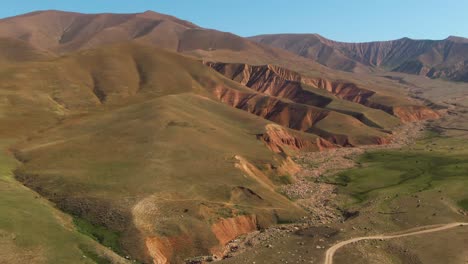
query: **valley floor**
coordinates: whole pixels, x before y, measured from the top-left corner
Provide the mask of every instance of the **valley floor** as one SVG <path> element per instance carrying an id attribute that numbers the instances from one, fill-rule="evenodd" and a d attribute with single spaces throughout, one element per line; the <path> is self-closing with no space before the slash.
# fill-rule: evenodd
<path id="1" fill-rule="evenodd" d="M 223 263 L 344 263 L 455 263 L 466 263 L 468 259 L 468 228 L 455 228 L 468 222 L 468 197 L 466 191 L 468 184 L 468 133 L 465 127 L 468 119 L 466 109 L 468 100 L 460 100 L 466 92 L 466 87 L 462 86 L 457 93 L 441 96 L 440 90 L 429 85 L 424 92 L 425 96 L 449 110 L 440 120 L 429 122 L 423 126 L 414 124 L 400 131 L 401 138 L 395 143 L 385 147 L 373 147 L 336 150 L 326 153 L 311 153 L 295 159 L 304 166 L 297 183 L 282 190 L 285 194 L 310 211 L 310 216 L 301 224 L 294 224 L 275 227 L 236 241 L 231 246 L 233 258 L 227 259 Z M 411 92 L 422 95 L 421 88 L 411 85 Z"/>

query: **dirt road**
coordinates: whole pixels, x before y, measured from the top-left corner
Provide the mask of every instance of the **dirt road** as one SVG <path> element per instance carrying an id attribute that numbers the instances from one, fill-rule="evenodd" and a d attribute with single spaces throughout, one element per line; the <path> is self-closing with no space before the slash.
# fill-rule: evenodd
<path id="1" fill-rule="evenodd" d="M 421 227 L 420 230 L 415 231 L 415 229 L 402 232 L 398 234 L 392 235 L 381 235 L 360 237 L 354 238 L 344 241 L 338 243 L 329 248 L 326 252 L 324 264 L 333 264 L 333 257 L 337 250 L 346 245 L 356 242 L 364 240 L 382 240 L 398 238 L 417 235 L 428 233 L 436 232 L 445 230 L 460 226 L 468 226 L 468 223 L 451 223 L 442 225 Z"/>

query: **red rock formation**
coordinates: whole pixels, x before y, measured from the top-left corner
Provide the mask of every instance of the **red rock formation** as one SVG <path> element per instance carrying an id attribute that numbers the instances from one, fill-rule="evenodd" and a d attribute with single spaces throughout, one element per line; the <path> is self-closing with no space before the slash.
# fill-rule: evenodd
<path id="1" fill-rule="evenodd" d="M 367 105 L 367 102 L 370 97 L 376 93 L 370 90 L 358 87 L 356 84 L 347 82 L 333 81 L 328 80 L 320 78 L 303 78 L 303 82 L 315 88 L 324 89 L 338 97 L 345 100 L 350 101 L 361 104 Z"/>
<path id="2" fill-rule="evenodd" d="M 255 216 L 251 215 L 243 215 L 245 216 L 240 216 L 232 218 L 223 219 L 216 223 L 212 225 L 211 230 L 215 235 L 221 245 L 226 245 L 230 241 L 239 236 L 243 234 L 246 234 L 257 230 L 257 220 Z"/>
<path id="3" fill-rule="evenodd" d="M 153 264 L 169 264 L 173 253 L 173 247 L 171 242 L 168 238 L 160 237 L 148 237 L 145 242 L 148 251 L 153 260 Z"/>
<path id="4" fill-rule="evenodd" d="M 367 126 L 353 117 L 319 108 L 302 104 L 285 102 L 277 98 L 254 93 L 243 92 L 222 86 L 217 86 L 214 91 L 215 96 L 222 102 L 239 109 L 241 109 L 274 122 L 288 128 L 314 134 L 319 136 L 324 139 L 319 141 L 322 147 L 327 147 L 334 144 L 341 146 L 354 146 L 355 144 L 351 142 L 346 130 L 338 133 L 327 131 L 317 128 L 316 125 L 324 120 L 331 122 L 340 122 L 351 130 L 353 128 L 366 129 Z M 313 145 L 304 141 L 287 137 L 283 140 L 278 140 L 279 132 L 270 131 L 271 135 L 267 135 L 260 137 L 275 151 L 284 151 L 284 148 L 280 149 L 279 141 L 283 147 L 289 145 L 295 148 L 312 148 Z M 379 136 L 363 135 L 367 140 L 367 144 L 376 144 L 386 142 L 384 138 Z"/>
<path id="5" fill-rule="evenodd" d="M 398 106 L 393 108 L 394 115 L 398 117 L 404 122 L 412 122 L 420 120 L 436 119 L 440 118 L 440 115 L 436 112 L 426 107 L 422 106 Z"/>
<path id="6" fill-rule="evenodd" d="M 348 82 L 332 81 L 321 78 L 314 78 L 306 77 L 296 72 L 280 67 L 272 65 L 267 65 L 255 66 L 244 64 L 231 64 L 206 62 L 205 64 L 211 67 L 225 76 L 259 92 L 278 97 L 289 99 L 299 103 L 308 103 L 315 106 L 324 107 L 331 101 L 329 98 L 315 94 L 302 88 L 304 84 L 320 89 L 324 89 L 342 99 L 362 104 L 366 102 L 368 98 L 376 93 L 370 90 L 358 87 L 356 84 Z"/>
<path id="7" fill-rule="evenodd" d="M 304 151 L 320 150 L 337 147 L 335 145 L 322 138 L 316 138 L 316 140 L 308 139 L 292 133 L 286 129 L 280 126 L 274 125 L 267 125 L 265 133 L 256 136 L 267 145 L 273 152 L 280 153 L 289 153 L 290 150 L 297 151 L 306 150 Z"/>
<path id="8" fill-rule="evenodd" d="M 271 65 L 254 66 L 245 64 L 231 64 L 206 62 L 206 64 L 227 77 L 258 92 L 268 95 L 276 97 L 288 99 L 297 103 L 306 104 L 319 107 L 324 107 L 331 102 L 331 99 L 303 89 L 302 76 L 295 72 L 279 67 Z"/>
<path id="9" fill-rule="evenodd" d="M 305 131 L 311 128 L 315 124 L 324 118 L 329 114 L 329 111 L 310 106 L 303 105 L 284 102 L 276 98 L 253 93 L 246 93 L 225 87 L 219 86 L 214 91 L 215 96 L 222 102 L 234 107 L 241 109 L 279 124 L 296 130 Z"/>
<path id="10" fill-rule="evenodd" d="M 319 107 L 324 107 L 330 103 L 331 99 L 314 93 L 310 91 L 303 89 L 302 85 L 307 85 L 319 89 L 323 89 L 336 96 L 341 99 L 361 104 L 371 108 L 379 109 L 396 116 L 405 122 L 437 118 L 438 116 L 435 112 L 426 107 L 414 105 L 406 107 L 387 105 L 368 100 L 377 93 L 361 87 L 351 82 L 333 81 L 321 78 L 313 78 L 304 76 L 296 72 L 280 67 L 272 65 L 265 65 L 255 66 L 244 64 L 234 64 L 206 62 L 204 63 L 227 77 L 258 92 L 271 96 L 288 99 L 294 102 Z"/>

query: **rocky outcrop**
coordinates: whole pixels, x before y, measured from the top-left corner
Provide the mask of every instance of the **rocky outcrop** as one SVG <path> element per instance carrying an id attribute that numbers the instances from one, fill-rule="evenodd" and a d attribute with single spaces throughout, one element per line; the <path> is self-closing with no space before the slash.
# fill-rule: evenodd
<path id="1" fill-rule="evenodd" d="M 297 103 L 306 104 L 319 107 L 324 107 L 331 102 L 330 98 L 316 94 L 303 88 L 303 84 L 311 87 L 326 90 L 339 98 L 361 104 L 366 104 L 368 100 L 376 92 L 359 87 L 354 83 L 338 81 L 333 81 L 321 78 L 313 78 L 304 76 L 296 72 L 280 67 L 272 65 L 265 65 L 255 66 L 244 64 L 234 64 L 205 62 L 205 64 L 211 67 L 225 76 L 242 84 L 258 92 L 277 97 L 289 99 Z"/>
<path id="2" fill-rule="evenodd" d="M 286 127 L 301 131 L 306 131 L 328 115 L 330 111 L 310 106 L 285 102 L 277 98 L 254 93 L 248 93 L 218 85 L 213 94 L 222 102 L 236 108 L 244 110 L 248 112 L 264 118 Z"/>
<path id="3" fill-rule="evenodd" d="M 249 233 L 257 230 L 257 218 L 253 215 L 242 215 L 244 216 L 239 216 L 232 218 L 223 219 L 216 223 L 212 225 L 211 230 L 215 235 L 221 245 L 224 245 L 235 238 L 243 234 Z"/>
<path id="4" fill-rule="evenodd" d="M 280 166 L 276 169 L 277 175 L 291 175 L 293 176 L 300 172 L 302 169 L 302 167 L 295 162 L 292 158 L 288 156 L 281 162 Z"/>
<path id="5" fill-rule="evenodd" d="M 383 104 L 371 99 L 377 92 L 361 87 L 352 82 L 334 81 L 322 78 L 315 78 L 304 76 L 296 72 L 280 67 L 272 65 L 265 65 L 255 66 L 244 64 L 237 64 L 205 62 L 205 64 L 227 77 L 260 93 L 271 96 L 287 99 L 299 104 L 304 104 L 317 107 L 325 107 L 331 102 L 331 98 L 316 94 L 308 90 L 304 89 L 304 85 L 319 89 L 325 90 L 337 97 L 341 99 L 364 105 L 371 108 L 382 110 L 398 117 L 405 122 L 429 119 L 438 117 L 438 115 L 428 108 L 423 106 L 414 105 L 407 107 L 396 106 L 388 104 Z M 242 107 L 251 99 L 255 102 L 254 96 L 241 102 L 239 98 L 243 95 L 237 94 L 237 100 L 229 100 L 223 98 L 224 102 L 231 102 L 231 105 L 245 110 L 254 108 Z M 221 97 L 233 97 L 229 92 L 222 95 L 218 89 L 216 93 L 219 98 Z M 279 100 L 270 98 L 269 103 L 281 104 Z M 287 126 L 291 128 L 301 130 L 296 127 Z M 265 115 L 259 115 L 265 118 Z M 253 113 L 256 111 L 248 111 Z"/>
<path id="6" fill-rule="evenodd" d="M 367 105 L 368 100 L 371 96 L 375 94 L 375 92 L 370 90 L 358 87 L 356 84 L 348 82 L 332 81 L 326 79 L 318 78 L 304 78 L 303 82 L 313 87 L 326 90 L 336 96 L 342 99 L 360 104 Z"/>
<path id="7" fill-rule="evenodd" d="M 169 239 L 168 238 L 160 237 L 148 237 L 145 241 L 146 246 L 149 253 L 153 260 L 153 264 L 169 264 L 173 253 L 173 247 Z"/>
<path id="8" fill-rule="evenodd" d="M 427 71 L 425 75 L 431 78 L 440 78 L 461 82 L 468 82 L 468 58 L 467 60 L 451 65 L 445 65 L 438 67 L 434 67 Z"/>
<path id="9" fill-rule="evenodd" d="M 423 106 L 398 106 L 393 108 L 394 115 L 395 115 L 400 118 L 403 122 L 412 122 L 422 120 L 436 119 L 441 118 L 439 114 L 433 110 Z"/>
<path id="10" fill-rule="evenodd" d="M 314 145 L 320 148 L 327 148 L 333 144 L 341 146 L 353 146 L 357 144 L 376 144 L 386 142 L 383 134 L 369 127 L 357 119 L 351 116 L 303 104 L 299 104 L 292 102 L 286 102 L 277 98 L 256 93 L 243 92 L 222 86 L 217 86 L 214 91 L 215 96 L 222 102 L 234 107 L 259 116 L 288 128 L 317 135 L 322 138 L 313 143 L 309 140 L 302 140 L 298 138 L 285 135 L 283 131 L 276 131 L 271 129 L 258 138 L 262 140 L 274 151 L 285 151 L 287 146 L 298 149 L 303 149 L 312 148 Z M 363 134 L 357 142 L 353 143 L 348 134 L 352 130 L 361 130 Z M 284 140 L 278 138 L 285 136 Z"/>
<path id="11" fill-rule="evenodd" d="M 273 191 L 275 186 L 274 184 L 267 175 L 253 164 L 243 157 L 238 155 L 237 154 L 234 158 L 238 161 L 235 165 L 235 167 L 239 169 L 244 172 L 244 173 L 250 177 L 255 180 L 267 189 L 271 190 Z"/>
<path id="12" fill-rule="evenodd" d="M 283 127 L 276 125 L 267 125 L 265 133 L 257 135 L 257 138 L 265 143 L 273 152 L 278 153 L 288 153 L 291 151 L 305 151 L 322 150 L 336 147 L 335 145 L 322 138 L 317 137 L 314 141 L 313 138 L 307 139 L 290 131 Z"/>
<path id="13" fill-rule="evenodd" d="M 372 108 L 387 109 L 391 108 L 371 102 L 368 99 L 375 94 L 375 92 L 361 87 L 351 82 L 333 81 L 322 78 L 313 78 L 304 76 L 296 72 L 280 67 L 272 65 L 265 65 L 255 66 L 244 64 L 233 64 L 223 63 L 205 62 L 205 64 L 227 77 L 258 92 L 276 97 L 288 99 L 297 103 L 320 107 L 325 107 L 330 103 L 332 99 L 312 92 L 303 88 L 304 85 L 319 89 L 322 89 L 339 98 L 349 101 L 365 105 Z"/>
<path id="14" fill-rule="evenodd" d="M 272 65 L 266 65 L 254 66 L 246 64 L 233 64 L 221 63 L 205 62 L 205 64 L 211 67 L 225 76 L 240 83 L 241 84 L 258 92 L 268 95 L 276 97 L 288 99 L 297 103 L 306 104 L 319 107 L 324 107 L 330 103 L 332 99 L 317 94 L 307 90 L 303 89 L 302 76 L 295 72 L 287 69 Z"/>

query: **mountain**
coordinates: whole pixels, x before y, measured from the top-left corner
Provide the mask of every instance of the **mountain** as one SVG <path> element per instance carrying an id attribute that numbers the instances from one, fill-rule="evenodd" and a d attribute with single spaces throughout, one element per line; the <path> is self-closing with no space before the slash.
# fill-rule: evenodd
<path id="1" fill-rule="evenodd" d="M 230 33 L 202 28 L 189 22 L 170 16 L 150 11 L 133 14 L 85 14 L 50 10 L 35 12 L 0 20 L 0 37 L 21 40 L 38 49 L 61 54 L 72 51 L 96 47 L 119 42 L 132 41 L 149 44 L 174 51 L 185 52 L 203 50 L 207 51 L 228 50 L 239 52 L 245 52 L 261 57 L 272 57 L 285 52 L 252 42 Z"/>
<path id="2" fill-rule="evenodd" d="M 433 78 L 442 78 L 457 81 L 468 82 L 468 39 L 453 36 L 443 40 L 416 40 L 405 38 L 389 41 L 358 43 L 349 43 L 333 41 L 316 34 L 276 34 L 255 36 L 248 39 L 260 43 L 287 50 L 304 57 L 308 58 L 335 69 L 354 72 L 367 72 L 375 70 L 383 70 L 422 75 Z"/>
<path id="3" fill-rule="evenodd" d="M 83 255 L 99 263 L 124 263 L 135 260 L 145 263 L 181 263 L 187 258 L 203 255 L 226 256 L 224 245 L 238 236 L 277 224 L 297 221 L 306 215 L 305 210 L 279 192 L 282 186 L 297 181 L 295 175 L 300 169 L 292 158 L 298 153 L 373 144 L 386 144 L 392 140 L 396 127 L 406 122 L 438 118 L 440 114 L 408 96 L 403 86 L 389 78 L 336 71 L 286 51 L 253 42 L 232 34 L 201 28 L 189 22 L 153 12 L 134 14 L 83 14 L 46 10 L 0 20 L 0 143 L 4 151 L 0 154 L 19 161 L 4 166 L 2 158 L 0 164 L 10 178 L 0 181 L 0 188 L 9 190 L 13 178 L 30 189 L 17 186 L 25 195 L 4 198 L 20 200 L 0 204 L 0 214 L 10 214 L 18 204 L 42 204 L 47 210 L 27 210 L 27 217 L 36 219 L 41 229 L 24 228 L 24 214 L 12 214 L 10 222 L 0 222 L 1 239 L 18 236 L 18 243 L 5 262 L 28 253 L 45 262 L 81 263 Z M 52 230 L 44 236 L 42 230 Z"/>
<path id="4" fill-rule="evenodd" d="M 0 38 L 0 64 L 14 63 L 30 61 L 38 61 L 48 59 L 52 57 L 53 55 L 47 52 L 41 51 L 33 47 L 27 43 L 23 41 L 14 39 L 6 38 Z"/>

